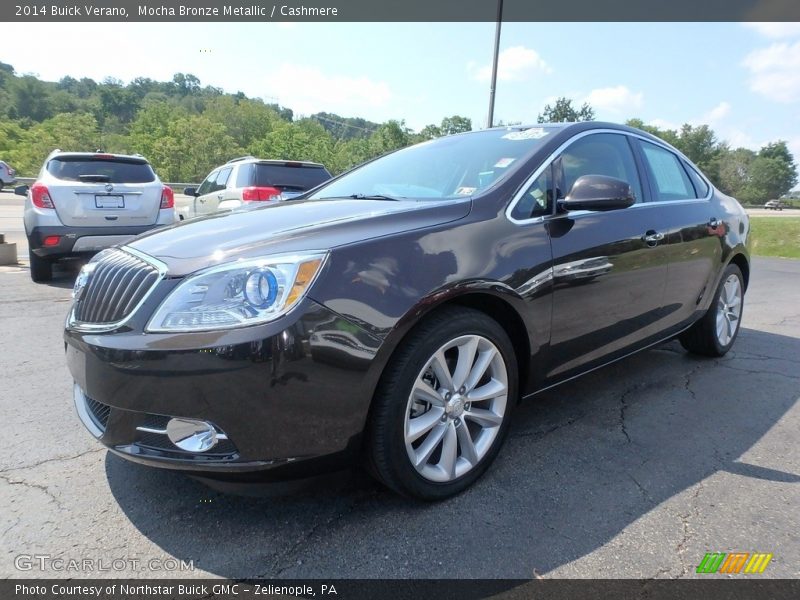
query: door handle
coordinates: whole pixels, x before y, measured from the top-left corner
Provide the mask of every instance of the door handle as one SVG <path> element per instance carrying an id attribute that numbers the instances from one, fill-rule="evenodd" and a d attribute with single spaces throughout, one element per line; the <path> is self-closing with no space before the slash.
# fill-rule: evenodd
<path id="1" fill-rule="evenodd" d="M 649 246 L 654 246 L 664 239 L 664 234 L 653 230 L 648 230 L 642 238 Z"/>
<path id="2" fill-rule="evenodd" d="M 720 222 L 716 217 L 712 217 L 708 222 L 708 226 L 712 229 L 716 229 L 720 226 Z"/>
<path id="3" fill-rule="evenodd" d="M 205 203 L 206 199 L 205 201 L 205 198 L 199 198 L 199 200 L 201 203 Z"/>
<path id="4" fill-rule="evenodd" d="M 223 194 L 218 194 L 217 196 L 218 200 L 222 200 L 223 198 Z"/>

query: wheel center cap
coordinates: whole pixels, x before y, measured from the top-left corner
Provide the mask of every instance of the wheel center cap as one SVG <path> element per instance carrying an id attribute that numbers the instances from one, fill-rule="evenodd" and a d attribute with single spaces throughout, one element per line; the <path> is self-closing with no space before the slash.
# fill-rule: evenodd
<path id="1" fill-rule="evenodd" d="M 451 399 L 447 403 L 445 409 L 449 417 L 454 418 L 458 418 L 463 414 L 465 401 L 464 401 L 463 397 L 458 394 L 454 394 Z"/>

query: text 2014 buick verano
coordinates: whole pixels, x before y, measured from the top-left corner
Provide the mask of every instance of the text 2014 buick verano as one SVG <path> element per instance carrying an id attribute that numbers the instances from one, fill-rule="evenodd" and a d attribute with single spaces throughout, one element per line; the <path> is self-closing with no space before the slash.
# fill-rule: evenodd
<path id="1" fill-rule="evenodd" d="M 495 129 L 441 138 L 392 153 L 334 179 L 302 198 L 246 212 L 215 215 L 154 232 L 98 255 L 79 275 L 64 337 L 77 410 L 85 426 L 116 454 L 141 463 L 218 478 L 294 477 L 364 461 L 379 480 L 400 493 L 427 499 L 445 498 L 471 485 L 497 456 L 518 400 L 603 365 L 676 336 L 691 353 L 720 356 L 730 349 L 738 333 L 749 275 L 748 218 L 736 200 L 720 193 L 690 161 L 660 139 L 627 127 L 598 122 Z"/>

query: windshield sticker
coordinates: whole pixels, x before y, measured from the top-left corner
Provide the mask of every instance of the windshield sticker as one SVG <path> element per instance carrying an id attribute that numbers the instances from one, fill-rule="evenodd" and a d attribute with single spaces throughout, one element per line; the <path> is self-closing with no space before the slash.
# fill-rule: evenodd
<path id="1" fill-rule="evenodd" d="M 547 135 L 550 133 L 543 128 L 531 128 L 521 131 L 514 131 L 502 136 L 503 139 L 514 140 L 518 140 L 539 139 Z"/>
<path id="2" fill-rule="evenodd" d="M 470 195 L 475 192 L 476 188 L 474 187 L 461 187 L 456 190 L 456 195 Z"/>
<path id="3" fill-rule="evenodd" d="M 513 158 L 502 158 L 493 166 L 496 168 L 506 168 L 513 163 L 515 159 Z"/>

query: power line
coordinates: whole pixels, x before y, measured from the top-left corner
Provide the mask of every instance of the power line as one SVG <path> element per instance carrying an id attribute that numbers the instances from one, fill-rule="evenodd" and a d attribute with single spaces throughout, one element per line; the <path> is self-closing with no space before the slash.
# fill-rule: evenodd
<path id="1" fill-rule="evenodd" d="M 357 129 L 371 133 L 377 131 L 378 127 L 368 128 L 357 126 L 349 123 L 315 115 L 312 115 L 310 118 L 319 120 L 352 128 Z"/>

